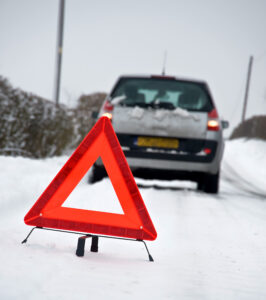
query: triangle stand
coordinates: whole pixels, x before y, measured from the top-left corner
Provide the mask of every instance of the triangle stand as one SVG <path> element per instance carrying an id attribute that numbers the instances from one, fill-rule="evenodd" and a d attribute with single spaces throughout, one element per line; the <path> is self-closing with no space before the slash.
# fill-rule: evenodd
<path id="1" fill-rule="evenodd" d="M 28 239 L 35 229 L 40 229 L 50 231 L 54 231 L 58 232 L 75 234 L 82 235 L 78 239 L 76 254 L 79 258 L 84 256 L 85 243 L 87 238 L 92 238 L 92 241 L 90 251 L 93 252 L 98 252 L 98 246 L 99 238 L 106 238 L 113 239 L 130 241 L 141 242 L 143 243 L 147 252 L 149 259 L 149 261 L 154 262 L 153 258 L 150 253 L 146 244 L 144 240 L 138 239 L 133 239 L 117 237 L 107 236 L 102 235 L 86 234 L 79 232 L 70 231 L 47 228 L 46 228 L 36 226 L 36 227 L 32 228 L 28 235 L 27 236 L 22 242 L 22 244 L 27 242 Z"/>

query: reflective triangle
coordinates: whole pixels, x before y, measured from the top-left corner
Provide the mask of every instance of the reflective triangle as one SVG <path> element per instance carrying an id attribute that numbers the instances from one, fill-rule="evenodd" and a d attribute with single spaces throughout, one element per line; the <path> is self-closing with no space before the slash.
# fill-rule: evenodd
<path id="1" fill-rule="evenodd" d="M 102 117 L 95 125 L 81 143 L 66 163 L 26 215 L 24 221 L 28 225 L 89 233 L 145 240 L 156 240 L 157 234 L 129 167 L 111 123 L 107 117 Z M 93 164 L 100 156 L 111 181 L 124 214 L 111 213 L 95 211 L 66 207 L 62 207 L 62 205 Z M 93 197 L 93 195 L 88 195 L 88 197 Z"/>

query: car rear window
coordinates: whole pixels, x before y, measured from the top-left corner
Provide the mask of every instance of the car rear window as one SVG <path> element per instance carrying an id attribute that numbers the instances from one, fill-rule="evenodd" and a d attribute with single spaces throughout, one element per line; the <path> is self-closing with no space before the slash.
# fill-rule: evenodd
<path id="1" fill-rule="evenodd" d="M 194 82 L 171 79 L 147 78 L 121 78 L 114 89 L 111 95 L 111 100 L 114 105 L 134 106 L 147 107 L 170 109 L 182 108 L 191 111 L 204 111 L 208 112 L 213 109 L 213 105 L 209 95 L 204 85 L 204 84 Z"/>

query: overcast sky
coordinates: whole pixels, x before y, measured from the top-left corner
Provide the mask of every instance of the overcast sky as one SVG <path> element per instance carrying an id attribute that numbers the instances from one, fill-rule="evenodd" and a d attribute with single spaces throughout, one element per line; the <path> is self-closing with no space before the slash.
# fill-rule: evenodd
<path id="1" fill-rule="evenodd" d="M 72 105 L 81 94 L 102 91 L 108 92 L 119 75 L 124 74 L 161 74 L 164 52 L 167 51 L 166 74 L 206 80 L 209 84 L 221 116 L 235 124 L 239 122 L 241 115 L 249 55 L 254 55 L 254 61 L 247 116 L 266 113 L 266 0 L 179 0 L 150 0 L 136 0 L 132 1 L 122 0 L 66 0 L 62 81 L 60 102 Z M 0 75 L 8 78 L 13 85 L 52 100 L 54 87 L 58 8 L 59 0 L 0 0 Z"/>

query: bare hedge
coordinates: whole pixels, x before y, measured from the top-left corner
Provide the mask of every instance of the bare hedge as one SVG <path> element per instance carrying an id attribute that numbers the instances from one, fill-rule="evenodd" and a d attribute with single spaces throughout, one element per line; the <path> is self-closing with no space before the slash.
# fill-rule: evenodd
<path id="1" fill-rule="evenodd" d="M 95 100 L 99 107 L 99 101 L 104 100 L 105 94 L 96 97 L 97 93 L 92 95 L 93 101 L 90 101 L 90 96 L 83 96 L 78 101 L 78 106 L 74 109 L 70 109 L 63 105 L 57 106 L 52 102 L 32 94 L 13 88 L 7 80 L 0 76 L 0 155 L 19 155 L 38 158 L 60 155 L 66 151 L 77 146 L 93 125 L 92 115 L 92 111 L 96 106 L 92 104 Z M 86 101 L 90 104 L 86 106 Z"/>
<path id="2" fill-rule="evenodd" d="M 259 139 L 266 140 L 266 118 L 265 114 L 260 116 L 255 116 L 251 118 L 246 120 L 242 123 L 240 124 L 236 127 L 231 135 L 230 139 L 234 139 L 243 137 L 246 138 L 255 138 Z"/>

